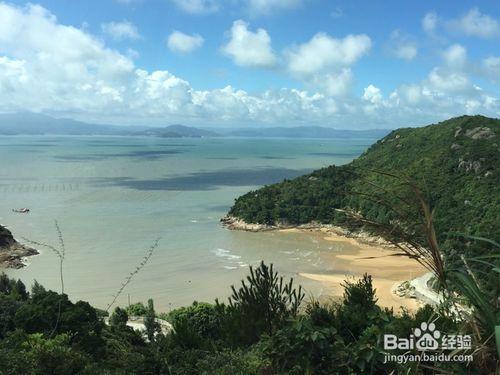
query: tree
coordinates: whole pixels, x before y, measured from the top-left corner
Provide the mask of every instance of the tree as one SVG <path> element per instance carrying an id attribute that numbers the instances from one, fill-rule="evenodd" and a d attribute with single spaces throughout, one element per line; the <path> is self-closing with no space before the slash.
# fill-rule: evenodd
<path id="1" fill-rule="evenodd" d="M 155 335 L 161 331 L 161 328 L 159 324 L 156 320 L 156 314 L 154 308 L 154 304 L 152 299 L 148 300 L 147 312 L 144 319 L 144 324 L 146 329 L 146 333 L 149 341 L 152 342 L 154 341 Z"/>
<path id="2" fill-rule="evenodd" d="M 115 310 L 111 316 L 109 320 L 110 326 L 115 328 L 122 329 L 126 327 L 126 324 L 128 320 L 128 315 L 126 310 L 116 306 Z"/>
<path id="3" fill-rule="evenodd" d="M 305 296 L 300 285 L 296 290 L 293 285 L 293 277 L 288 283 L 284 283 L 283 277 L 278 277 L 278 273 L 273 270 L 273 265 L 268 266 L 262 261 L 260 266 L 255 270 L 250 266 L 250 274 L 247 278 L 248 285 L 243 279 L 238 290 L 232 285 L 232 292 L 227 310 L 234 329 L 228 329 L 236 335 L 241 335 L 236 340 L 244 344 L 250 344 L 257 341 L 263 332 L 272 335 L 275 330 L 280 328 L 287 318 L 296 317 L 301 302 Z"/>

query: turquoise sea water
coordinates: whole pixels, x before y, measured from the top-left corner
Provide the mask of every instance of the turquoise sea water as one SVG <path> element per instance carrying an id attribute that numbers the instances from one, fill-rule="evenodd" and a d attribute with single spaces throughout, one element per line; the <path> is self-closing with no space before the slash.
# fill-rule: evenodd
<path id="1" fill-rule="evenodd" d="M 129 295 L 132 302 L 154 298 L 158 310 L 162 311 L 197 300 L 211 301 L 229 296 L 231 284 L 237 283 L 247 273 L 248 265 L 258 264 L 261 259 L 273 263 L 280 272 L 301 282 L 310 294 L 317 295 L 323 291 L 321 285 L 296 276 L 300 272 L 329 272 L 336 268 L 328 259 L 334 251 L 349 251 L 348 245 L 321 241 L 319 237 L 296 233 L 251 233 L 226 230 L 218 224 L 237 196 L 263 185 L 294 177 L 327 165 L 347 163 L 365 150 L 375 139 L 326 140 L 217 138 L 209 139 L 170 139 L 139 137 L 87 137 L 19 136 L 0 138 L 0 222 L 10 228 L 19 240 L 23 237 L 56 245 L 58 240 L 53 221 L 58 220 L 63 233 L 67 249 L 64 271 L 66 292 L 73 300 L 84 299 L 99 307 L 105 307 L 128 274 L 138 265 L 155 238 L 161 237 L 160 244 L 149 261 L 128 286 L 118 300 L 118 304 L 126 304 Z M 51 251 L 41 248 L 42 254 L 29 259 L 29 266 L 19 270 L 7 270 L 10 276 L 20 278 L 29 284 L 35 279 L 49 288 L 59 290 L 58 259 Z M 27 215 L 13 213 L 11 208 L 30 207 L 31 213 Z"/>

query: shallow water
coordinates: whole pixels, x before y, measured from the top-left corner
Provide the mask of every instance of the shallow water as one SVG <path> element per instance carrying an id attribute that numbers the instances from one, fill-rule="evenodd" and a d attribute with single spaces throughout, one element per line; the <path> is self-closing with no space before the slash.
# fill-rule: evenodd
<path id="1" fill-rule="evenodd" d="M 126 304 L 129 295 L 132 302 L 154 298 L 157 309 L 162 311 L 197 300 L 211 301 L 229 296 L 230 284 L 236 284 L 247 272 L 248 266 L 258 264 L 261 259 L 272 262 L 283 275 L 294 276 L 301 272 L 323 272 L 336 270 L 329 260 L 333 251 L 352 251 L 348 244 L 323 241 L 318 237 L 297 233 L 253 233 L 229 231 L 220 226 L 219 220 L 227 211 L 236 197 L 257 187 L 300 175 L 327 165 L 348 163 L 373 143 L 374 139 L 326 140 L 213 138 L 209 139 L 169 139 L 138 137 L 31 137 L 0 137 L 0 223 L 7 225 L 18 239 L 25 238 L 57 245 L 58 239 L 53 220 L 59 221 L 67 248 L 64 268 L 65 290 L 73 300 L 84 299 L 99 307 L 105 307 L 128 274 L 134 270 L 156 238 L 161 239 L 150 260 L 127 287 L 118 300 L 118 304 Z M 59 290 L 58 259 L 51 251 L 41 248 L 42 254 L 29 260 L 29 266 L 19 270 L 7 270 L 10 276 L 20 278 L 29 284 L 35 279 L 49 288 Z M 297 277 L 311 295 L 319 295 L 323 291 L 320 284 Z M 11 208 L 30 207 L 31 213 L 27 215 L 12 213 Z"/>

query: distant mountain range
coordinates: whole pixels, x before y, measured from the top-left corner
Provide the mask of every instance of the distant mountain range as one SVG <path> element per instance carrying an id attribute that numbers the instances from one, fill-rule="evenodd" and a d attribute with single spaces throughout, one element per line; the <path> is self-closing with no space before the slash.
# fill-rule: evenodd
<path id="1" fill-rule="evenodd" d="M 134 135 L 141 135 L 162 137 L 166 138 L 193 137 L 197 138 L 200 137 L 218 137 L 221 135 L 213 131 L 207 130 L 181 125 L 172 125 L 162 128 L 149 128 L 146 130 L 137 133 Z"/>
<path id="2" fill-rule="evenodd" d="M 46 115 L 31 113 L 18 113 L 14 114 L 0 114 L 0 135 L 93 135 L 128 135 L 132 132 L 137 132 L 146 128 L 144 127 L 125 127 L 110 125 L 91 124 L 75 120 L 54 118 Z"/>
<path id="3" fill-rule="evenodd" d="M 357 137 L 380 138 L 386 135 L 391 131 L 385 129 L 363 130 L 341 130 L 324 127 L 314 126 L 258 128 L 222 129 L 203 129 L 176 124 L 164 127 L 130 126 L 122 126 L 98 124 L 91 124 L 75 120 L 55 118 L 50 116 L 27 112 L 29 113 L 0 114 L 0 135 L 110 135 L 133 136 L 152 136 L 168 138 L 232 137 L 281 138 L 353 138 Z"/>
<path id="4" fill-rule="evenodd" d="M 226 135 L 242 137 L 265 137 L 278 138 L 282 137 L 291 138 L 346 138 L 361 137 L 380 138 L 388 134 L 391 130 L 384 129 L 362 130 L 342 130 L 317 126 L 302 126 L 298 127 L 286 127 L 254 128 L 233 129 L 220 132 Z"/>

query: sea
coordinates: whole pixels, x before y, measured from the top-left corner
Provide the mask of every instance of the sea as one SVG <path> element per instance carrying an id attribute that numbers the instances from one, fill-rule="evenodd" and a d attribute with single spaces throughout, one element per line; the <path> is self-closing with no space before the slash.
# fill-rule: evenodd
<path id="1" fill-rule="evenodd" d="M 60 251 L 61 245 L 56 223 L 59 227 L 65 250 L 63 269 L 65 291 L 73 301 L 85 300 L 100 308 L 107 308 L 118 294 L 115 304 L 122 305 L 154 299 L 156 309 L 163 312 L 198 301 L 212 302 L 217 298 L 223 302 L 231 293 L 231 285 L 238 286 L 248 273 L 250 266 L 258 266 L 262 260 L 271 265 L 286 278 L 293 277 L 296 283 L 303 286 L 308 297 L 317 297 L 325 293 L 324 285 L 301 277 L 299 273 L 326 273 L 335 271 L 335 264 L 331 261 L 333 253 L 354 251 L 349 243 L 324 241 L 320 236 L 303 233 L 287 233 L 273 232 L 255 233 L 227 230 L 218 222 L 227 212 L 237 197 L 259 187 L 295 177 L 332 164 L 345 164 L 360 155 L 376 139 L 362 138 L 345 139 L 229 138 L 182 138 L 79 136 L 1 136 L 0 141 L 0 224 L 7 226 L 19 241 L 25 243 L 32 241 L 49 245 Z M 27 268 L 3 270 L 11 277 L 20 278 L 29 286 L 36 280 L 47 288 L 60 291 L 59 256 L 49 247 L 37 245 L 40 255 L 29 258 Z M 11 211 L 25 207 L 31 209 L 28 215 Z"/>

